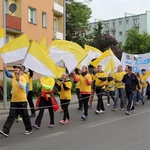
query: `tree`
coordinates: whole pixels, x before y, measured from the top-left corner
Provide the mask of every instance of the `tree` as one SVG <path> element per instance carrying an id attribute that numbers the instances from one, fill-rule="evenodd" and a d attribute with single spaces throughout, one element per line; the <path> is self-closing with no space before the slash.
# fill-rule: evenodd
<path id="1" fill-rule="evenodd" d="M 127 36 L 126 41 L 124 46 L 124 50 L 126 53 L 135 54 L 139 54 L 148 53 L 150 50 L 150 35 L 147 34 L 149 33 L 144 32 L 141 34 L 139 34 L 138 29 L 134 27 L 135 28 L 130 29 L 127 33 Z"/>
<path id="2" fill-rule="evenodd" d="M 85 31 L 88 27 L 88 20 L 90 19 L 91 15 L 91 9 L 86 5 L 80 2 L 76 2 L 75 0 L 68 0 L 66 4 L 66 38 L 67 40 L 75 42 L 81 45 L 82 47 L 86 42 L 86 38 Z"/>
<path id="3" fill-rule="evenodd" d="M 118 47 L 118 43 L 115 38 L 114 38 L 108 34 L 102 34 L 101 32 L 102 28 L 102 24 L 100 21 L 98 24 L 98 28 L 95 28 L 94 30 L 94 34 L 93 32 L 94 37 L 91 43 L 90 44 L 90 45 L 99 49 L 100 49 L 103 53 L 106 49 L 111 48 L 114 53 L 118 59 L 121 59 L 122 54 L 123 50 L 120 50 Z"/>

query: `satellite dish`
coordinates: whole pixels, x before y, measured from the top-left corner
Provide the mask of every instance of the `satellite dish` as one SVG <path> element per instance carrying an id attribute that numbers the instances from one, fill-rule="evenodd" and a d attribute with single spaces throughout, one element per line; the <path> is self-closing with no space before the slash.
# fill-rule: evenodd
<path id="1" fill-rule="evenodd" d="M 9 10 L 12 14 L 13 13 L 16 11 L 17 7 L 15 3 L 13 3 L 9 5 Z"/>

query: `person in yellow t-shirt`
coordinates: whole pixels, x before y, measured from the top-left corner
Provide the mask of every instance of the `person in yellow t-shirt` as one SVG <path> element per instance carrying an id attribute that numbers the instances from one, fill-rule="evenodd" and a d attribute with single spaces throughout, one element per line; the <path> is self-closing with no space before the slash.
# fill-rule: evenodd
<path id="1" fill-rule="evenodd" d="M 115 84 L 113 76 L 111 73 L 109 73 L 107 79 L 106 85 L 107 95 L 107 102 L 108 100 L 107 106 L 111 105 L 110 104 L 110 95 L 114 103 L 114 92 Z"/>
<path id="2" fill-rule="evenodd" d="M 82 107 L 83 103 L 81 98 L 80 87 L 80 82 L 79 80 L 76 84 L 76 93 L 78 100 L 79 108 L 78 106 L 77 110 L 82 110 Z M 78 68 L 77 78 L 81 73 L 82 71 L 79 69 Z"/>
<path id="3" fill-rule="evenodd" d="M 24 134 L 26 134 L 27 135 L 32 133 L 32 128 L 30 119 L 28 114 L 27 107 L 27 101 L 25 87 L 26 89 L 26 80 L 21 74 L 21 67 L 19 66 L 14 66 L 14 75 L 15 75 L 12 79 L 12 88 L 13 88 L 12 92 L 12 96 L 10 105 L 10 109 L 9 116 L 8 116 L 6 121 L 4 125 L 2 130 L 0 132 L 3 136 L 8 137 L 10 130 L 14 121 L 16 117 L 16 113 L 18 109 L 20 110 L 23 120 L 24 125 L 26 130 Z"/>
<path id="4" fill-rule="evenodd" d="M 92 104 L 94 99 L 94 95 L 96 91 L 95 86 L 95 77 L 96 79 L 95 75 L 97 72 L 97 67 L 94 67 L 93 69 L 93 73 L 91 74 L 92 80 L 92 88 L 91 95 L 89 101 L 89 108 L 92 108 Z"/>
<path id="5" fill-rule="evenodd" d="M 146 73 L 146 69 L 142 69 L 141 72 L 142 72 L 141 77 L 141 81 L 142 91 L 142 95 L 144 99 L 145 101 L 146 99 L 146 93 L 148 84 L 147 81 L 142 79 L 145 75 Z"/>
<path id="6" fill-rule="evenodd" d="M 83 102 L 84 108 L 84 115 L 81 116 L 82 119 L 85 120 L 88 118 L 88 105 L 89 99 L 91 92 L 91 88 L 92 80 L 91 76 L 88 72 L 88 68 L 86 66 L 82 66 L 82 71 L 81 75 L 80 75 L 77 77 L 74 71 L 73 74 L 73 78 L 75 82 L 79 82 L 80 80 L 80 88 L 81 98 Z"/>
<path id="7" fill-rule="evenodd" d="M 30 117 L 35 117 L 36 116 L 35 111 L 35 109 L 33 101 L 33 87 L 32 83 L 33 75 L 33 71 L 30 69 L 27 70 L 29 71 L 25 71 L 25 74 L 27 74 L 29 81 L 29 87 L 27 97 L 28 102 L 31 110 L 31 114 Z"/>
<path id="8" fill-rule="evenodd" d="M 97 73 L 95 75 L 96 79 L 95 77 L 95 81 L 96 93 L 98 98 L 97 105 L 97 109 L 95 111 L 96 114 L 104 113 L 105 109 L 102 96 L 103 96 L 103 94 L 106 84 L 107 74 L 102 70 L 102 66 L 100 65 L 98 65 L 97 68 Z"/>
<path id="9" fill-rule="evenodd" d="M 41 87 L 41 94 L 39 106 L 40 108 L 39 107 L 39 112 L 36 118 L 35 123 L 33 126 L 33 128 L 38 129 L 40 128 L 42 119 L 43 117 L 44 110 L 47 108 L 49 112 L 50 120 L 50 124 L 47 126 L 50 128 L 54 127 L 54 113 L 52 105 L 51 97 L 50 92 L 52 92 L 53 88 L 55 84 L 55 81 L 53 77 L 49 76 L 45 76 L 41 78 L 39 82 Z"/>
<path id="10" fill-rule="evenodd" d="M 72 96 L 71 97 L 71 92 L 72 84 L 68 75 L 68 73 L 67 75 L 66 73 L 62 75 L 62 80 L 60 84 L 60 98 L 61 104 L 63 107 L 64 113 L 63 118 L 64 119 L 59 122 L 62 124 L 66 124 L 70 122 L 70 117 L 68 108 L 70 103 L 71 98 Z"/>
<path id="11" fill-rule="evenodd" d="M 116 111 L 118 107 L 118 98 L 120 97 L 121 102 L 120 103 L 121 110 L 124 110 L 124 99 L 125 91 L 125 87 L 122 81 L 123 78 L 126 73 L 126 71 L 125 73 L 122 69 L 122 67 L 120 64 L 117 68 L 117 70 L 114 74 L 115 89 L 114 104 L 112 110 L 112 111 Z"/>

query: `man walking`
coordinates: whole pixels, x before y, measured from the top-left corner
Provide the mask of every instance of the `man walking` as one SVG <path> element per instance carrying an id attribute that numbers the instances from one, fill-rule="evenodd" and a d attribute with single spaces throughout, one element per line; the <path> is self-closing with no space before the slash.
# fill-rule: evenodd
<path id="1" fill-rule="evenodd" d="M 132 68 L 130 65 L 128 68 L 127 74 L 125 74 L 122 80 L 123 83 L 125 83 L 125 87 L 126 95 L 128 99 L 127 109 L 126 114 L 128 115 L 132 114 L 131 113 L 132 110 L 134 113 L 135 109 L 133 101 L 133 96 L 136 89 L 136 85 L 138 88 L 139 89 L 141 89 L 139 83 L 139 82 L 135 74 L 133 73 L 132 72 Z"/>
<path id="2" fill-rule="evenodd" d="M 2 130 L 0 130 L 0 134 L 1 134 L 6 137 L 8 137 L 10 130 L 16 117 L 17 108 L 18 109 L 20 109 L 20 112 L 22 116 L 24 125 L 26 130 L 24 134 L 27 135 L 32 133 L 32 128 L 30 119 L 28 113 L 27 109 L 27 105 L 26 90 L 25 92 L 26 86 L 26 80 L 21 74 L 21 68 L 20 66 L 16 66 L 14 67 L 15 71 L 14 72 L 15 76 L 12 80 L 12 96 L 10 105 L 10 109 L 9 116 L 8 116 L 6 121 L 4 125 Z"/>

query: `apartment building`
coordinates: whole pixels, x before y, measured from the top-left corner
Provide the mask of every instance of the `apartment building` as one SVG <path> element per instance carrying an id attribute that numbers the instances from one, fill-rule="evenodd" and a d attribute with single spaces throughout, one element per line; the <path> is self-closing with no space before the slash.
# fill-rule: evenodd
<path id="1" fill-rule="evenodd" d="M 102 33 L 111 35 L 112 36 L 121 44 L 124 45 L 126 39 L 126 35 L 127 31 L 131 29 L 132 27 L 136 27 L 139 31 L 139 33 L 142 33 L 144 31 L 150 34 L 150 11 L 146 11 L 145 13 L 136 15 L 127 13 L 124 14 L 124 17 L 111 19 L 109 20 L 98 20 L 102 22 L 103 26 Z M 96 20 L 95 22 L 89 23 L 89 31 L 87 31 L 87 34 L 93 33 L 93 28 L 97 28 L 97 25 L 98 21 Z"/>
<path id="2" fill-rule="evenodd" d="M 42 37 L 45 37 L 48 45 L 55 39 L 63 39 L 64 35 L 64 0 L 5 0 L 5 7 L 6 13 L 5 17 L 6 21 L 6 42 L 8 42 L 17 37 L 23 34 L 27 34 L 30 40 L 34 39 L 38 42 L 40 41 Z M 0 29 L 3 28 L 3 18 L 4 20 L 3 13 L 3 5 L 3 1 L 4 0 L 0 1 Z M 2 70 L 2 61 L 0 58 L 0 70 Z M 16 6 L 16 10 L 12 14 L 12 9 L 15 9 Z"/>

